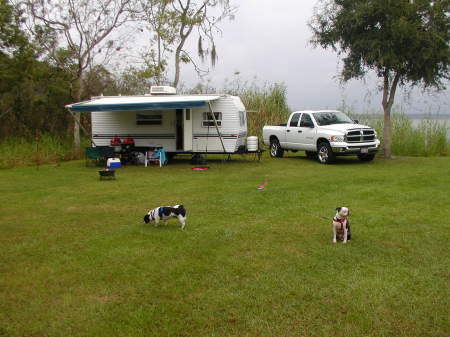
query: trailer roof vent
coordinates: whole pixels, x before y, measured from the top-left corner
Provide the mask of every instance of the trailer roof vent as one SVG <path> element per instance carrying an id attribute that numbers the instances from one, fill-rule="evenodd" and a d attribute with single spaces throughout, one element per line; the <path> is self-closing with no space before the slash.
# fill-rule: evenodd
<path id="1" fill-rule="evenodd" d="M 151 94 L 154 95 L 172 95 L 176 94 L 176 88 L 168 86 L 151 86 L 150 91 Z"/>

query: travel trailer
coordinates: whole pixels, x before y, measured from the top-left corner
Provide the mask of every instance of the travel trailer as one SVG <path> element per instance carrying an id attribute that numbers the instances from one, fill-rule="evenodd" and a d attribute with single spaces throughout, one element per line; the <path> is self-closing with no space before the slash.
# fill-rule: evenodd
<path id="1" fill-rule="evenodd" d="M 92 146 L 109 146 L 114 139 L 133 139 L 135 147 L 162 147 L 168 153 L 224 153 L 231 154 L 243 151 L 245 147 L 247 132 L 246 110 L 239 97 L 227 95 L 177 95 L 175 88 L 163 86 L 151 87 L 150 95 L 134 96 L 104 96 L 94 97 L 89 101 L 71 104 L 66 106 L 70 112 L 91 113 L 92 121 Z"/>

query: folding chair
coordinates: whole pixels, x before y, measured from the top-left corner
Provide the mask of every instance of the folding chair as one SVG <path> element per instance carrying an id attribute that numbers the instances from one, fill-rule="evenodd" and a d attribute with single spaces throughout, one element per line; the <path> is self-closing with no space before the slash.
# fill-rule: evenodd
<path id="1" fill-rule="evenodd" d="M 93 162 L 94 166 L 101 166 L 105 164 L 107 159 L 115 156 L 114 154 L 114 150 L 112 147 L 108 146 L 98 146 L 94 147 L 89 147 L 85 148 L 85 163 L 86 167 L 90 165 L 88 164 Z"/>
<path id="2" fill-rule="evenodd" d="M 145 167 L 147 167 L 150 162 L 157 162 L 161 168 L 164 164 L 167 164 L 167 160 L 165 155 L 165 151 L 161 148 L 158 148 L 160 149 L 150 150 L 145 152 Z"/>

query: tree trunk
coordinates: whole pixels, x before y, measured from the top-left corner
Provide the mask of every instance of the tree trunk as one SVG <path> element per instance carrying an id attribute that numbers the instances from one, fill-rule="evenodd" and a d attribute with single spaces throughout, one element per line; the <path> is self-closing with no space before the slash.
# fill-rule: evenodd
<path id="1" fill-rule="evenodd" d="M 80 112 L 75 112 L 73 115 L 75 120 L 74 123 L 74 149 L 74 154 L 76 158 L 80 158 L 81 151 L 80 140 L 80 129 L 79 124 L 81 121 L 81 116 Z"/>
<path id="2" fill-rule="evenodd" d="M 158 73 L 156 77 L 157 83 L 155 84 L 160 85 L 162 84 L 161 81 L 162 64 L 161 55 L 161 38 L 158 33 L 158 68 Z"/>
<path id="3" fill-rule="evenodd" d="M 74 144 L 73 142 L 74 148 L 74 154 L 76 158 L 80 158 L 81 154 L 80 137 L 80 133 L 81 113 L 76 111 L 73 115 L 75 120 L 74 121 Z M 82 83 L 82 73 L 78 73 L 78 78 L 73 82 L 75 82 L 75 86 L 73 94 L 73 98 L 74 98 L 76 103 L 81 101 Z"/>
<path id="4" fill-rule="evenodd" d="M 384 142 L 384 159 L 391 159 L 391 111 L 394 101 L 396 91 L 400 78 L 400 74 L 396 73 L 393 80 L 390 85 L 390 74 L 388 70 L 386 70 L 383 76 L 384 80 L 383 93 L 383 98 L 382 103 L 384 114 L 383 140 Z"/>
<path id="5" fill-rule="evenodd" d="M 181 39 L 179 44 L 176 49 L 175 56 L 175 75 L 173 85 L 175 88 L 178 86 L 180 75 L 180 71 L 181 53 L 183 49 L 184 45 L 186 41 L 193 29 L 194 25 L 191 25 L 188 29 L 186 33 L 184 33 L 185 24 L 180 29 L 180 37 Z"/>
<path id="6" fill-rule="evenodd" d="M 384 158 L 387 159 L 391 159 L 391 108 L 387 106 L 383 106 L 384 112 L 384 126 L 383 130 L 384 150 Z"/>
<path id="7" fill-rule="evenodd" d="M 175 54 L 175 74 L 174 78 L 173 87 L 175 87 L 176 88 L 179 82 L 180 74 L 180 65 L 181 59 L 180 57 L 182 48 L 182 44 L 180 44 L 177 48 Z"/>

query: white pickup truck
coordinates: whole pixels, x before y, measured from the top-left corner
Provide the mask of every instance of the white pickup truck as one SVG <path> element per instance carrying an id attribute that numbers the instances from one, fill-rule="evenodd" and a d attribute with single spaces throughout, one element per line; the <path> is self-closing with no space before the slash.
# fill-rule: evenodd
<path id="1" fill-rule="evenodd" d="M 370 161 L 374 159 L 380 145 L 376 131 L 372 128 L 368 126 L 359 124 L 341 111 L 323 110 L 321 111 L 299 111 L 291 113 L 287 123 L 279 126 L 264 126 L 263 131 L 263 138 L 264 144 L 270 146 L 270 153 L 271 157 L 282 157 L 285 150 L 290 150 L 295 152 L 299 150 L 304 150 L 309 158 L 317 158 L 320 163 L 326 164 L 333 163 L 337 156 L 352 155 L 356 155 L 362 161 Z"/>

